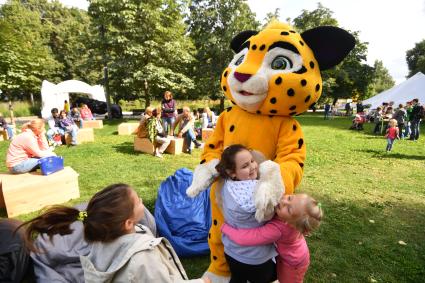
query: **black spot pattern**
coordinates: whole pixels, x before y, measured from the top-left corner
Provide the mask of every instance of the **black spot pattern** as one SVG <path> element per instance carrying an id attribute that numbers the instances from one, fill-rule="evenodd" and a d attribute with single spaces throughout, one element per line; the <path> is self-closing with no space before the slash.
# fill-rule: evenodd
<path id="1" fill-rule="evenodd" d="M 232 107 L 229 107 L 226 109 L 228 113 L 229 112 L 232 110 Z"/>
<path id="2" fill-rule="evenodd" d="M 305 98 L 305 102 L 308 102 L 310 100 L 311 96 L 309 95 Z"/>
<path id="3" fill-rule="evenodd" d="M 266 46 L 264 44 L 260 46 L 259 50 L 262 51 L 264 50 Z"/>
<path id="4" fill-rule="evenodd" d="M 228 91 L 227 90 L 226 86 L 224 86 L 222 87 L 224 91 Z"/>
<path id="5" fill-rule="evenodd" d="M 277 113 L 277 110 L 272 109 L 271 111 L 270 109 L 270 113 L 275 114 Z"/>
<path id="6" fill-rule="evenodd" d="M 232 99 L 231 102 L 233 105 L 237 105 L 236 104 Z"/>
<path id="7" fill-rule="evenodd" d="M 290 112 L 289 115 L 292 116 L 297 114 L 297 112 Z"/>
<path id="8" fill-rule="evenodd" d="M 304 46 L 304 42 L 303 41 L 299 41 L 299 43 L 303 46 Z"/>
<path id="9" fill-rule="evenodd" d="M 278 100 L 274 97 L 270 99 L 270 103 L 275 104 L 277 101 Z"/>
<path id="10" fill-rule="evenodd" d="M 257 45 L 254 44 L 252 47 L 252 50 L 256 50 L 257 49 Z"/>
<path id="11" fill-rule="evenodd" d="M 227 77 L 228 73 L 228 71 L 226 71 L 225 70 L 224 77 Z"/>
<path id="12" fill-rule="evenodd" d="M 211 239 L 211 233 L 209 233 L 208 236 L 209 239 Z"/>
<path id="13" fill-rule="evenodd" d="M 214 149 L 215 148 L 214 144 L 209 144 L 209 148 Z"/>
<path id="14" fill-rule="evenodd" d="M 283 78 L 279 77 L 275 80 L 275 84 L 278 85 L 280 85 L 282 83 L 282 79 Z"/>
<path id="15" fill-rule="evenodd" d="M 303 67 L 299 70 L 293 73 L 300 74 L 302 74 L 308 71 L 307 70 L 305 67 L 306 66 L 301 66 Z"/>
<path id="16" fill-rule="evenodd" d="M 295 95 L 295 91 L 291 88 L 289 90 L 288 88 L 287 95 L 292 97 L 293 96 Z"/>
<path id="17" fill-rule="evenodd" d="M 303 163 L 299 163 L 299 165 L 302 169 L 304 165 Z"/>
<path id="18" fill-rule="evenodd" d="M 312 69 L 313 69 L 315 65 L 314 62 L 313 63 L 311 60 L 309 64 Z"/>
<path id="19" fill-rule="evenodd" d="M 204 160 L 201 160 L 200 164 L 202 164 L 206 162 L 206 159 L 202 159 Z"/>
<path id="20" fill-rule="evenodd" d="M 301 79 L 301 84 L 302 86 L 306 86 L 307 84 L 307 82 L 304 78 L 302 81 Z"/>
<path id="21" fill-rule="evenodd" d="M 316 85 L 315 89 L 317 93 L 320 89 L 320 84 L 316 84 Z"/>
<path id="22" fill-rule="evenodd" d="M 218 221 L 214 219 L 213 222 L 214 225 L 216 226 L 218 222 L 216 222 Z"/>
<path id="23" fill-rule="evenodd" d="M 297 127 L 294 123 L 293 127 L 293 131 L 296 131 L 297 129 Z"/>
<path id="24" fill-rule="evenodd" d="M 261 111 L 259 110 L 256 111 L 257 114 L 261 114 Z"/>
<path id="25" fill-rule="evenodd" d="M 303 144 L 304 143 L 302 138 L 301 137 L 298 141 L 298 147 L 300 150 Z"/>
<path id="26" fill-rule="evenodd" d="M 289 33 L 285 31 L 284 31 L 280 33 L 282 34 L 280 35 L 285 35 L 285 36 L 289 35 Z"/>
<path id="27" fill-rule="evenodd" d="M 232 124 L 229 129 L 230 132 L 233 132 L 235 128 L 234 124 L 233 126 Z"/>
<path id="28" fill-rule="evenodd" d="M 295 110 L 296 109 L 296 105 L 294 105 L 290 107 L 289 110 Z"/>
<path id="29" fill-rule="evenodd" d="M 293 33 L 297 33 L 293 30 L 288 31 L 290 32 Z"/>
<path id="30" fill-rule="evenodd" d="M 215 256 L 213 256 L 213 260 L 217 260 L 217 257 Z"/>

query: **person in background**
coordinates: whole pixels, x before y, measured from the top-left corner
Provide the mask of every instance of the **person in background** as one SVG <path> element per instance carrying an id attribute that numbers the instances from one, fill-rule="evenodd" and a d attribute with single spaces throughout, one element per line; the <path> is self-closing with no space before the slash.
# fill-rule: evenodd
<path id="1" fill-rule="evenodd" d="M 215 127 L 217 118 L 214 112 L 210 110 L 210 108 L 209 107 L 205 107 L 203 110 L 202 117 L 202 129 L 209 128 L 213 128 Z"/>
<path id="2" fill-rule="evenodd" d="M 65 133 L 69 133 L 71 136 L 71 145 L 76 146 L 77 144 L 77 142 L 78 128 L 70 117 L 68 117 L 66 112 L 64 111 L 66 110 L 62 110 L 60 113 L 60 118 L 59 123 L 60 127 L 64 130 Z"/>
<path id="3" fill-rule="evenodd" d="M 156 282 L 176 282 L 211 283 L 208 278 L 188 280 L 186 273 L 178 257 L 170 243 L 164 238 L 156 238 L 148 227 L 138 223 L 145 218 L 145 207 L 134 189 L 125 184 L 113 184 L 96 193 L 90 200 L 85 210 L 81 211 L 76 208 L 58 205 L 51 207 L 39 216 L 24 223 L 21 227 L 25 228 L 25 239 L 29 249 L 34 253 L 41 253 L 34 244 L 34 235 L 41 234 L 51 239 L 59 234 L 64 237 L 74 232 L 71 226 L 76 222 L 81 223 L 83 227 L 82 232 L 84 239 L 89 245 L 88 254 L 80 254 L 80 261 L 83 269 L 84 282 L 88 283 L 125 282 L 145 283 Z"/>
<path id="4" fill-rule="evenodd" d="M 379 134 L 381 130 L 383 116 L 382 118 L 382 108 L 378 106 L 373 115 L 373 121 L 375 125 L 374 129 L 373 134 Z"/>
<path id="5" fill-rule="evenodd" d="M 192 148 L 191 144 L 194 143 L 196 148 L 198 148 L 202 146 L 202 144 L 196 140 L 196 135 L 194 127 L 194 119 L 188 106 L 184 106 L 186 107 L 183 107 L 183 113 L 179 115 L 178 115 L 173 127 L 172 132 L 174 133 L 176 127 L 180 128 L 179 129 L 177 135 L 180 138 L 184 137 L 187 145 L 189 155 L 190 154 L 192 153 Z"/>
<path id="6" fill-rule="evenodd" d="M 6 165 L 10 172 L 15 174 L 26 173 L 37 169 L 39 166 L 38 162 L 41 157 L 53 156 L 57 155 L 50 149 L 45 136 L 45 124 L 43 119 L 34 119 L 22 126 L 22 133 L 16 135 L 10 144 L 7 152 L 6 161 Z"/>
<path id="7" fill-rule="evenodd" d="M 162 100 L 161 104 L 162 114 L 161 114 L 163 125 L 165 131 L 168 135 L 172 135 L 175 133 L 171 132 L 171 131 L 175 122 L 176 116 L 176 110 L 177 108 L 175 100 L 173 98 L 173 94 L 169 91 L 165 91 L 163 100 Z"/>
<path id="8" fill-rule="evenodd" d="M 69 114 L 70 112 L 70 105 L 68 101 L 66 99 L 64 102 L 64 108 L 63 108 L 66 113 Z"/>
<path id="9" fill-rule="evenodd" d="M 93 120 L 95 120 L 91 111 L 89 107 L 85 104 L 81 104 L 80 110 L 80 114 L 82 121 Z"/>
<path id="10" fill-rule="evenodd" d="M 328 103 L 326 103 L 324 107 L 324 118 L 325 120 L 329 119 L 329 115 L 331 111 L 331 105 Z"/>
<path id="11" fill-rule="evenodd" d="M 4 118 L 2 113 L 0 113 L 0 132 L 4 133 L 3 134 L 4 140 L 8 139 L 10 140 L 12 139 L 14 134 L 13 131 L 12 127 L 10 127 Z M 7 137 L 9 138 L 6 138 L 6 134 L 7 132 Z"/>
<path id="12" fill-rule="evenodd" d="M 404 108 L 403 104 L 399 104 L 399 105 L 398 109 L 394 113 L 392 118 L 396 120 L 398 125 L 400 138 L 404 138 L 404 133 L 403 128 L 405 127 L 405 123 L 407 116 L 406 111 Z"/>
<path id="13" fill-rule="evenodd" d="M 399 139 L 399 130 L 397 126 L 397 120 L 393 119 L 392 118 L 389 122 L 385 137 L 387 140 L 387 144 L 386 151 L 388 152 L 392 150 L 392 147 L 395 139 Z"/>
<path id="14" fill-rule="evenodd" d="M 412 107 L 412 101 L 408 101 L 407 103 L 406 101 L 406 106 L 405 111 L 406 109 L 407 118 L 405 126 L 405 132 L 404 134 L 405 138 L 410 138 L 411 132 L 411 125 L 410 121 L 413 119 L 412 114 L 413 105 Z"/>
<path id="15" fill-rule="evenodd" d="M 412 120 L 410 121 L 411 125 L 411 131 L 410 140 L 414 140 L 415 141 L 419 139 L 420 130 L 420 123 L 422 118 L 424 118 L 424 111 L 423 107 L 419 104 L 419 100 L 416 98 L 414 99 L 413 100 L 413 105 L 411 115 L 412 116 Z"/>
<path id="16" fill-rule="evenodd" d="M 69 115 L 70 117 L 79 128 L 82 128 L 82 121 L 80 113 L 77 107 L 73 107 Z"/>
<path id="17" fill-rule="evenodd" d="M 47 120 L 49 127 L 49 129 L 46 134 L 47 134 L 47 139 L 50 144 L 55 146 L 56 145 L 61 145 L 62 143 L 61 141 L 63 136 L 65 135 L 65 131 L 61 128 L 59 122 L 60 118 L 58 109 L 56 108 L 52 108 L 51 111 L 51 115 Z"/>

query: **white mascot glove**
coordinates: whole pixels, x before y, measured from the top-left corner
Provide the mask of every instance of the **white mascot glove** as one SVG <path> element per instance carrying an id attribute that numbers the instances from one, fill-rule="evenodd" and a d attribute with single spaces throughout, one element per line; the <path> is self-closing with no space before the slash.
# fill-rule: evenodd
<path id="1" fill-rule="evenodd" d="M 201 192 L 205 190 L 212 184 L 214 180 L 218 175 L 218 173 L 215 167 L 219 163 L 219 159 L 213 159 L 206 163 L 197 166 L 194 171 L 192 183 L 186 191 L 187 195 L 192 198 L 196 196 Z"/>
<path id="2" fill-rule="evenodd" d="M 269 220 L 273 217 L 274 213 L 274 208 L 278 203 L 285 191 L 285 187 L 282 178 L 279 164 L 270 160 L 262 162 L 259 166 L 259 181 L 256 188 L 254 195 L 254 199 L 256 208 L 255 218 L 260 222 Z"/>

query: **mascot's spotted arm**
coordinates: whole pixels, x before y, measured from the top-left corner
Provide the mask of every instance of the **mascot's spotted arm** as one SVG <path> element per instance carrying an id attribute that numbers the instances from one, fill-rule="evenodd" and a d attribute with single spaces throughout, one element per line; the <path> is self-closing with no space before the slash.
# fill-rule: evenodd
<path id="1" fill-rule="evenodd" d="M 303 113 L 319 99 L 322 89 L 321 70 L 329 69 L 342 61 L 355 45 L 355 38 L 343 29 L 329 26 L 318 27 L 299 34 L 286 24 L 272 21 L 262 32 L 244 31 L 234 37 L 231 43 L 231 48 L 236 54 L 221 76 L 221 87 L 233 105 L 224 111 L 219 117 L 214 133 L 208 140 L 201 158 L 201 163 L 195 169 L 192 185 L 187 189 L 187 194 L 192 197 L 208 187 L 214 180 L 217 175 L 215 167 L 224 149 L 231 144 L 242 144 L 263 154 L 266 158 L 274 161 L 276 166 L 270 166 L 270 161 L 260 164 L 260 179 L 255 195 L 256 217 L 259 221 L 270 219 L 274 213 L 274 208 L 283 193 L 291 194 L 302 179 L 306 150 L 302 131 L 299 124 L 292 116 Z M 207 273 L 213 281 L 217 282 L 229 276 L 229 271 L 224 255 L 220 229 L 224 220 L 222 212 L 216 202 L 216 183 L 211 189 L 212 225 L 208 239 L 211 252 L 211 263 Z M 261 177 L 267 174 L 281 180 L 272 180 Z M 269 172 L 280 167 L 280 175 Z M 281 187 L 271 186 L 280 182 Z"/>

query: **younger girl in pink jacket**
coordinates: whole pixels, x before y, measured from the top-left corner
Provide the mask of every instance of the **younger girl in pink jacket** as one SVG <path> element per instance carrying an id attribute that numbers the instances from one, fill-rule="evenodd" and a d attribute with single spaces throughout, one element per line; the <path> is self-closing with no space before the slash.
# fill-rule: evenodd
<path id="1" fill-rule="evenodd" d="M 221 231 L 237 244 L 246 246 L 261 245 L 275 243 L 278 254 L 277 260 L 277 273 L 279 282 L 284 283 L 295 283 L 302 282 L 310 262 L 309 250 L 307 244 L 303 235 L 309 233 L 319 226 L 323 214 L 319 203 L 309 196 L 305 194 L 295 194 L 293 195 L 284 195 L 275 209 L 276 214 L 274 218 L 263 226 L 257 228 L 247 229 L 237 229 L 227 224 L 223 224 Z"/>

